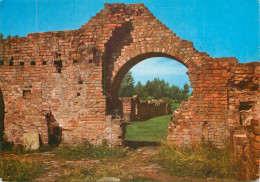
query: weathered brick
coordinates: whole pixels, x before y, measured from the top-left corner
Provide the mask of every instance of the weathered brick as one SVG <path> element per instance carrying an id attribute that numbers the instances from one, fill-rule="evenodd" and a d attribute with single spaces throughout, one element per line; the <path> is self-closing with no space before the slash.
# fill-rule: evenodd
<path id="1" fill-rule="evenodd" d="M 94 143 L 98 143 L 105 139 L 109 139 L 113 143 L 122 143 L 123 134 L 119 119 L 113 118 L 109 125 L 105 125 L 105 119 L 107 115 L 113 115 L 118 108 L 118 89 L 125 74 L 136 64 L 150 57 L 165 57 L 174 58 L 188 68 L 188 74 L 193 90 L 193 95 L 187 103 L 182 103 L 178 110 L 173 114 L 173 122 L 169 126 L 168 140 L 173 141 L 177 144 L 184 146 L 190 145 L 194 142 L 201 142 L 203 137 L 211 141 L 219 147 L 223 147 L 225 138 L 233 138 L 229 131 L 234 130 L 239 126 L 244 126 L 238 130 L 247 135 L 243 142 L 238 142 L 236 148 L 245 148 L 245 152 L 240 155 L 249 156 L 253 153 L 251 148 L 258 147 L 252 140 L 259 142 L 259 72 L 260 63 L 238 63 L 237 58 L 214 58 L 205 53 L 195 49 L 192 42 L 181 39 L 153 16 L 143 4 L 106 4 L 105 9 L 92 18 L 89 22 L 77 30 L 28 34 L 27 37 L 5 39 L 0 45 L 0 59 L 4 61 L 4 65 L 0 65 L 0 86 L 2 91 L 5 108 L 4 133 L 8 140 L 13 140 L 16 145 L 20 143 L 24 132 L 38 132 L 44 145 L 48 143 L 48 128 L 46 122 L 46 115 L 51 112 L 60 127 L 66 129 L 62 134 L 63 142 L 72 143 L 89 140 Z M 246 164 L 244 171 L 251 171 L 252 163 L 249 159 L 241 162 Z M 251 131 L 256 135 L 250 139 Z M 251 173 L 244 174 L 253 178 Z M 22 60 L 24 65 L 19 64 Z"/>

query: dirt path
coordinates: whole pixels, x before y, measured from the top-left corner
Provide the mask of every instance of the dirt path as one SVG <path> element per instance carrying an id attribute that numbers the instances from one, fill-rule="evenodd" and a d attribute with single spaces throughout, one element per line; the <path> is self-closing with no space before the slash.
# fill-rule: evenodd
<path id="1" fill-rule="evenodd" d="M 151 160 L 157 152 L 158 148 L 157 146 L 147 146 L 145 147 L 141 147 L 136 150 L 130 152 L 128 157 L 123 159 L 111 160 L 107 159 L 93 160 L 86 159 L 78 160 L 67 160 L 59 159 L 55 158 L 53 152 L 47 152 L 31 154 L 19 156 L 15 155 L 5 154 L 1 156 L 6 159 L 9 158 L 19 159 L 24 158 L 34 160 L 43 161 L 45 170 L 45 173 L 38 177 L 35 181 L 56 181 L 67 180 L 62 178 L 62 176 L 69 176 L 72 170 L 71 166 L 73 165 L 73 170 L 78 167 L 82 167 L 91 168 L 95 169 L 97 176 L 103 177 L 108 175 L 111 177 L 117 177 L 123 179 L 132 179 L 132 176 L 136 177 L 137 176 L 142 177 L 142 179 L 149 179 L 155 181 L 219 181 L 215 179 L 205 179 L 179 178 L 166 173 L 164 168 L 155 163 Z"/>

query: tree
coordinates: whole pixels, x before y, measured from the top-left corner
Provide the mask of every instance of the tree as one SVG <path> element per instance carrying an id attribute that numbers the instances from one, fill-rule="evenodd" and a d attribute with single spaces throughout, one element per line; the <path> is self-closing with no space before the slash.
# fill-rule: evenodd
<path id="1" fill-rule="evenodd" d="M 160 78 L 154 78 L 154 80 L 150 81 L 148 80 L 145 85 L 142 85 L 139 81 L 137 84 L 134 88 L 134 94 L 138 95 L 140 98 L 145 99 L 161 99 L 173 102 L 179 103 L 183 100 L 188 100 L 188 99 L 190 95 L 190 88 L 188 84 L 186 82 L 185 84 L 183 88 L 183 89 L 178 87 L 174 85 L 170 86 L 169 83 L 159 79 Z"/>
<path id="2" fill-rule="evenodd" d="M 190 88 L 188 84 L 186 82 L 183 89 L 184 99 L 184 100 L 188 100 L 190 90 L 188 89 Z"/>
<path id="3" fill-rule="evenodd" d="M 142 85 L 140 81 L 139 80 L 137 84 L 134 88 L 134 94 L 140 96 L 138 97 L 143 97 L 144 95 L 143 85 Z"/>
<path id="4" fill-rule="evenodd" d="M 119 92 L 119 97 L 132 97 L 134 93 L 134 80 L 132 76 L 132 73 L 129 71 L 125 76 L 122 81 L 120 85 Z"/>

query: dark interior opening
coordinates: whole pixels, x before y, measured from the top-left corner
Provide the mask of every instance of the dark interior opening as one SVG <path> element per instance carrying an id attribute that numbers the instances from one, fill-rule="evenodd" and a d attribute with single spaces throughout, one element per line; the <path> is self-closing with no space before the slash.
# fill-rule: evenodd
<path id="1" fill-rule="evenodd" d="M 248 102 L 240 102 L 239 108 L 240 112 L 242 110 L 250 110 L 252 106 L 252 104 L 255 102 L 250 101 Z"/>
<path id="2" fill-rule="evenodd" d="M 26 99 L 30 99 L 31 94 L 31 90 L 23 90 L 23 98 Z"/>
<path id="3" fill-rule="evenodd" d="M 56 60 L 58 61 L 54 61 L 54 65 L 55 65 L 58 73 L 61 73 L 61 70 L 63 65 L 62 64 L 62 60 Z"/>
<path id="4" fill-rule="evenodd" d="M 53 114 L 52 113 L 51 111 L 50 113 L 46 114 L 47 125 L 48 129 L 48 144 L 57 146 L 61 143 L 62 139 L 62 129 L 58 124 Z"/>

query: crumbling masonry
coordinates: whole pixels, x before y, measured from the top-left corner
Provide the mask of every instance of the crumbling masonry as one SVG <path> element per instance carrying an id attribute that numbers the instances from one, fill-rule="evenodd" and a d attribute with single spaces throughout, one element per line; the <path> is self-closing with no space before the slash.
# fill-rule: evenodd
<path id="1" fill-rule="evenodd" d="M 170 106 L 170 104 L 162 100 L 154 100 L 156 99 L 148 100 L 140 100 L 138 96 L 134 95 L 133 97 L 120 97 L 122 111 L 121 112 L 123 117 L 125 121 L 144 121 L 156 116 L 160 116 L 170 114 L 172 113 Z"/>
<path id="2" fill-rule="evenodd" d="M 123 77 L 134 65 L 147 58 L 154 57 L 164 57 L 171 58 L 185 65 L 188 69 L 188 74 L 193 90 L 193 94 L 188 103 L 183 104 L 180 110 L 174 114 L 173 120 L 169 125 L 168 139 L 179 145 L 189 145 L 200 142 L 204 139 L 211 141 L 221 148 L 227 140 L 232 142 L 235 154 L 241 159 L 241 179 L 257 179 L 258 175 L 260 142 L 259 105 L 259 87 L 260 63 L 250 63 L 242 64 L 235 58 L 215 58 L 194 49 L 192 41 L 182 40 L 157 19 L 153 15 L 143 4 L 105 4 L 105 8 L 80 29 L 69 31 L 38 33 L 30 34 L 26 37 L 5 39 L 0 46 L 0 83 L 2 102 L 1 107 L 1 130 L 7 140 L 12 141 L 16 144 L 22 143 L 22 137 L 24 133 L 37 132 L 40 136 L 42 143 L 46 145 L 49 141 L 47 121 L 50 114 L 62 130 L 62 142 L 73 143 L 84 141 L 89 141 L 93 143 L 98 143 L 106 139 L 111 143 L 120 144 L 123 139 L 120 116 L 114 116 L 118 106 L 118 88 Z"/>

